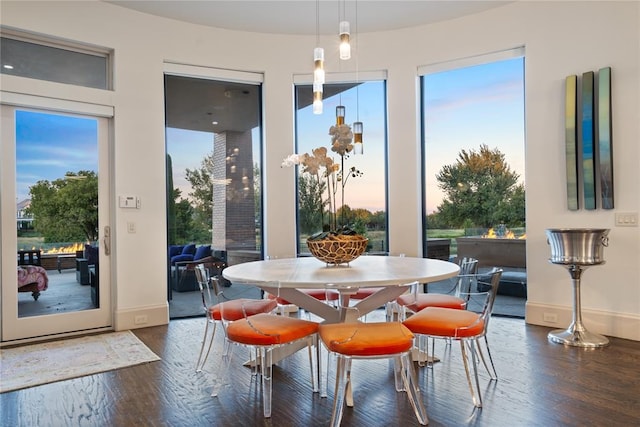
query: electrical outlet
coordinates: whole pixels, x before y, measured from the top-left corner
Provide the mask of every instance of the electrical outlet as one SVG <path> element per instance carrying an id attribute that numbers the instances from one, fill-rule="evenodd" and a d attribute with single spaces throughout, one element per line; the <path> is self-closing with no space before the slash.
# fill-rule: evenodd
<path id="1" fill-rule="evenodd" d="M 134 324 L 138 325 L 142 324 L 146 324 L 148 322 L 148 318 L 147 315 L 136 315 L 134 318 Z"/>
<path id="2" fill-rule="evenodd" d="M 136 223 L 134 222 L 127 222 L 127 227 L 128 233 L 136 233 Z"/>
<path id="3" fill-rule="evenodd" d="M 557 314 L 553 313 L 543 313 L 543 320 L 544 322 L 553 323 L 557 323 Z"/>

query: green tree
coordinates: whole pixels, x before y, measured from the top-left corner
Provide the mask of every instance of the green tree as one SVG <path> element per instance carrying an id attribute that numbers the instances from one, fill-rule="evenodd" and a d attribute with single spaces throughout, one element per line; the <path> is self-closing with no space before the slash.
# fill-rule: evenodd
<path id="1" fill-rule="evenodd" d="M 324 216 L 320 208 L 327 204 L 323 199 L 326 187 L 326 183 L 316 179 L 312 176 L 305 174 L 300 174 L 298 181 L 299 212 L 298 212 L 300 228 L 300 233 L 312 234 L 323 229 L 324 225 Z"/>
<path id="2" fill-rule="evenodd" d="M 430 229 L 444 229 L 449 228 L 448 225 L 443 219 L 440 213 L 438 212 L 433 212 L 427 216 L 427 228 Z"/>
<path id="3" fill-rule="evenodd" d="M 204 157 L 202 161 L 199 169 L 191 169 L 187 168 L 185 171 L 185 178 L 191 184 L 192 190 L 189 194 L 193 200 L 194 216 L 195 222 L 205 224 L 207 230 L 211 230 L 213 226 L 212 221 L 213 193 L 213 164 L 214 166 L 213 152 Z"/>
<path id="4" fill-rule="evenodd" d="M 384 211 L 377 211 L 372 214 L 372 215 L 368 226 L 372 229 L 379 230 L 385 230 L 386 228 L 386 212 Z"/>
<path id="5" fill-rule="evenodd" d="M 262 222 L 262 190 L 261 171 L 258 163 L 254 163 L 253 170 L 253 183 L 254 205 L 254 211 L 256 225 Z"/>
<path id="6" fill-rule="evenodd" d="M 180 191 L 179 189 L 174 189 L 173 179 L 172 162 L 171 156 L 167 153 L 166 158 L 166 188 L 167 210 L 167 224 L 168 244 L 175 244 L 177 240 L 176 231 L 176 201 Z"/>
<path id="7" fill-rule="evenodd" d="M 519 175 L 511 170 L 505 159 L 504 155 L 497 149 L 490 149 L 487 145 L 481 144 L 479 151 L 463 149 L 459 154 L 455 164 L 444 165 L 436 177 L 439 187 L 445 192 L 445 198 L 436 211 L 438 220 L 454 228 L 458 228 L 470 223 L 477 227 L 489 228 L 501 223 L 510 226 L 522 226 L 525 220 L 524 199 L 524 186 L 517 184 Z"/>
<path id="8" fill-rule="evenodd" d="M 68 171 L 64 178 L 57 179 L 51 182 L 47 180 L 42 180 L 30 187 L 31 204 L 28 212 L 34 216 L 34 229 L 44 237 L 46 243 L 59 242 L 96 241 L 98 237 L 98 178 L 95 172 L 82 170 L 76 173 Z"/>
<path id="9" fill-rule="evenodd" d="M 351 211 L 350 223 L 357 221 L 367 225 L 367 228 L 371 223 L 373 215 L 369 210 L 361 208 L 353 209 Z"/>

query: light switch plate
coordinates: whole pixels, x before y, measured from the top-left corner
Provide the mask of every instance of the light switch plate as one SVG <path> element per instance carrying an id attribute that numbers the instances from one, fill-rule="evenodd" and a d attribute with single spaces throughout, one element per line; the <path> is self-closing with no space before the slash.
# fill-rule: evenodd
<path id="1" fill-rule="evenodd" d="M 633 213 L 615 213 L 615 225 L 619 227 L 638 227 L 638 213 L 637 212 Z"/>

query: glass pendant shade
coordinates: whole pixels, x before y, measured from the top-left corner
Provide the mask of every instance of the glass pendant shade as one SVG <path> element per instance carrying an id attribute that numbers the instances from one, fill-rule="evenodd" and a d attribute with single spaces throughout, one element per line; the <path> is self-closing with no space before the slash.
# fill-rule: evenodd
<path id="1" fill-rule="evenodd" d="M 313 83 L 313 114 L 322 114 L 323 110 L 323 103 L 322 99 L 323 93 L 323 89 L 322 84 L 318 83 Z"/>
<path id="2" fill-rule="evenodd" d="M 363 154 L 363 122 L 353 122 L 354 145 L 354 154 Z"/>
<path id="3" fill-rule="evenodd" d="M 324 49 L 319 47 L 314 49 L 314 83 L 318 83 L 323 84 L 325 83 L 324 60 Z"/>
<path id="4" fill-rule="evenodd" d="M 339 25 L 340 43 L 339 51 L 341 60 L 346 60 L 350 59 L 351 55 L 350 38 L 350 25 L 348 21 L 341 21 Z"/>
<path id="5" fill-rule="evenodd" d="M 341 125 L 345 123 L 345 119 L 346 109 L 344 106 L 340 105 L 336 107 L 336 123 L 337 125 Z"/>

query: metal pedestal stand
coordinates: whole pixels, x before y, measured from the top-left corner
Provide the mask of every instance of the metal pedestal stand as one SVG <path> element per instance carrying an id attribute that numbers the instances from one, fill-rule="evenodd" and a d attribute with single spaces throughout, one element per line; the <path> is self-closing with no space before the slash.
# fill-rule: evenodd
<path id="1" fill-rule="evenodd" d="M 581 311 L 580 286 L 581 274 L 588 266 L 576 264 L 564 265 L 568 270 L 571 276 L 573 287 L 573 296 L 574 300 L 573 311 L 573 320 L 569 327 L 565 330 L 560 329 L 551 331 L 548 335 L 548 340 L 561 344 L 589 348 L 593 348 L 605 346 L 609 344 L 609 340 L 604 336 L 587 331 L 582 322 Z M 593 266 L 598 264 L 589 264 Z M 561 264 L 555 262 L 553 264 Z"/>

